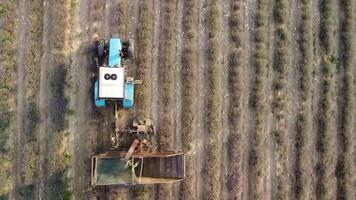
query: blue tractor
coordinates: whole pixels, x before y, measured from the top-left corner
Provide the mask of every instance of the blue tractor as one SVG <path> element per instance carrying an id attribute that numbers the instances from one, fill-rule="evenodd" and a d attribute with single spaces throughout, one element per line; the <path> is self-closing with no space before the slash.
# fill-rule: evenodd
<path id="1" fill-rule="evenodd" d="M 121 59 L 134 59 L 134 44 L 132 39 L 126 42 L 122 42 L 120 38 L 114 37 L 110 37 L 109 41 L 105 40 L 101 40 L 96 42 L 97 57 L 96 60 L 98 68 L 98 77 L 94 84 L 94 102 L 97 107 L 105 107 L 106 102 L 110 101 L 117 102 L 121 103 L 122 107 L 127 108 L 127 109 L 132 108 L 134 100 L 134 84 L 139 84 L 143 83 L 139 80 L 135 80 L 131 77 L 126 77 L 126 71 Z"/>

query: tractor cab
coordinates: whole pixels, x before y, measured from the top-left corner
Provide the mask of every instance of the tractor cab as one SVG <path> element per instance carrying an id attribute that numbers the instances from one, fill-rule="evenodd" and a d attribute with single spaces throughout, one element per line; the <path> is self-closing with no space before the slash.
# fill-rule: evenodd
<path id="1" fill-rule="evenodd" d="M 134 84 L 140 84 L 142 81 L 135 80 L 131 77 L 127 77 L 125 67 L 122 62 L 122 59 L 133 59 L 134 55 L 134 44 L 132 40 L 122 43 L 120 38 L 113 38 L 113 37 L 108 40 L 110 41 L 104 40 L 99 41 L 96 43 L 97 51 L 97 56 L 96 60 L 98 68 L 98 79 L 94 83 L 94 102 L 97 107 L 105 107 L 107 101 L 120 102 L 124 108 L 132 108 L 134 100 Z"/>

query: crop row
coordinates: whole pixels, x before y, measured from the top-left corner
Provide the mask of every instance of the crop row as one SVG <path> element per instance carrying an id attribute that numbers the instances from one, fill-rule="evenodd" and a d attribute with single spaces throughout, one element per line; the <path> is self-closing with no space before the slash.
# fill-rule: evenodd
<path id="1" fill-rule="evenodd" d="M 195 127 L 197 119 L 196 112 L 196 108 L 197 104 L 196 99 L 197 93 L 196 88 L 198 57 L 197 39 L 198 35 L 197 31 L 198 23 L 198 4 L 197 0 L 191 1 L 184 1 L 183 10 L 183 23 L 182 21 L 184 35 L 183 36 L 184 41 L 181 61 L 182 65 L 181 77 L 182 81 L 182 106 L 183 104 L 181 117 L 182 125 L 182 137 L 183 151 L 186 152 L 186 179 L 183 188 L 183 194 L 185 199 L 196 199 L 195 186 L 195 167 L 196 165 L 194 156 L 192 152 L 195 139 Z"/>
<path id="2" fill-rule="evenodd" d="M 160 37 L 161 38 L 159 50 L 159 64 L 158 75 L 160 93 L 160 97 L 161 109 L 162 113 L 158 136 L 159 140 L 159 149 L 166 149 L 172 148 L 173 139 L 174 133 L 174 119 L 173 115 L 174 107 L 174 70 L 176 55 L 176 19 L 177 1 L 175 0 L 163 2 L 161 8 L 161 15 L 162 19 Z M 172 187 L 168 186 L 159 186 L 159 199 L 172 199 Z"/>
<path id="3" fill-rule="evenodd" d="M 240 198 L 242 181 L 241 180 L 242 175 L 241 170 L 241 153 L 242 155 L 241 148 L 241 127 L 242 91 L 242 73 L 244 62 L 244 48 L 242 42 L 244 38 L 244 34 L 243 13 L 244 13 L 242 0 L 236 1 L 231 1 L 230 36 L 233 43 L 232 51 L 230 55 L 229 66 L 229 84 L 230 102 L 229 125 L 230 129 L 230 133 L 228 137 L 228 143 L 229 167 L 229 171 L 227 183 L 227 187 L 229 192 L 232 199 L 236 199 Z"/>
<path id="4" fill-rule="evenodd" d="M 15 65 L 15 61 L 13 59 L 14 55 L 13 42 L 15 34 L 14 32 L 15 20 L 14 22 L 15 16 L 14 15 L 16 9 L 12 1 L 3 1 L 0 5 L 0 22 L 1 26 L 0 35 L 0 61 L 1 65 L 0 80 L 0 93 L 1 97 L 0 102 L 0 199 L 6 199 L 11 189 L 10 171 L 11 167 L 10 160 L 10 153 L 8 143 L 10 121 L 14 107 L 15 103 L 14 94 L 14 89 L 12 80 L 14 80 Z"/>
<path id="5" fill-rule="evenodd" d="M 137 45 L 138 45 L 137 52 L 138 53 L 137 57 L 138 63 L 137 74 L 137 78 L 143 81 L 143 84 L 139 86 L 136 94 L 137 96 L 137 105 L 138 115 L 142 117 L 149 117 L 151 96 L 150 94 L 151 82 L 151 74 L 152 52 L 152 45 L 153 47 L 152 41 L 154 22 L 153 2 L 149 1 L 145 1 L 144 5 L 140 7 L 140 16 L 139 21 L 141 29 L 138 33 L 137 40 L 138 40 Z"/>
<path id="6" fill-rule="evenodd" d="M 36 1 L 31 1 L 31 10 L 30 23 L 31 23 L 29 40 L 30 44 L 30 49 L 28 53 L 28 66 L 27 71 L 28 75 L 27 77 L 26 106 L 24 134 L 24 151 L 22 151 L 21 164 L 21 181 L 27 186 L 19 188 L 20 196 L 25 197 L 34 198 L 34 182 L 35 170 L 36 162 L 38 158 L 37 153 L 37 146 L 35 133 L 40 117 L 38 107 L 36 103 L 36 99 L 39 88 L 39 83 L 40 83 L 38 70 L 40 65 L 41 45 L 40 41 L 42 40 L 42 32 L 43 14 L 42 16 L 43 1 L 40 0 Z"/>
<path id="7" fill-rule="evenodd" d="M 41 166 L 36 167 L 45 167 L 45 181 L 46 187 L 44 191 L 49 199 L 63 197 L 65 193 L 66 177 L 66 171 L 68 162 L 66 154 L 69 134 L 66 133 L 67 125 L 66 114 L 68 106 L 68 99 L 65 98 L 65 90 L 68 86 L 66 81 L 68 72 L 69 60 L 65 53 L 65 41 L 67 37 L 68 22 L 68 18 L 70 6 L 68 1 L 64 0 L 60 0 L 43 9 L 48 9 L 50 20 L 43 18 L 45 23 L 49 22 L 43 26 L 51 31 L 46 34 L 50 42 L 51 43 L 44 45 L 52 49 L 47 60 L 51 66 L 44 71 L 44 78 L 40 81 L 45 81 L 48 87 L 42 88 L 49 95 L 45 101 L 48 103 L 41 115 L 49 111 L 48 120 L 45 120 L 47 132 L 46 139 L 47 145 L 39 144 L 40 148 L 48 148 L 48 154 L 44 156 L 47 158 L 43 163 L 39 162 Z M 40 150 L 39 153 L 45 153 L 45 151 Z M 44 31 L 47 31 L 44 27 Z"/>
<path id="8" fill-rule="evenodd" d="M 220 86 L 219 79 L 220 74 L 219 59 L 219 35 L 218 37 L 219 28 L 218 21 L 220 13 L 219 14 L 218 0 L 209 1 L 207 15 L 205 19 L 207 34 L 207 50 L 206 54 L 207 74 L 206 85 L 207 91 L 206 100 L 205 115 L 206 133 L 207 131 L 206 140 L 206 156 L 203 169 L 204 176 L 203 193 L 203 199 L 218 199 L 219 177 L 219 163 L 220 157 L 217 143 L 219 139 L 220 125 L 220 110 L 219 108 L 220 100 L 219 90 Z"/>
<path id="9" fill-rule="evenodd" d="M 320 3 L 320 35 L 319 33 L 321 52 L 321 77 L 320 100 L 319 105 L 318 128 L 317 150 L 320 156 L 319 161 L 317 165 L 317 174 L 319 177 L 317 188 L 317 195 L 322 199 L 330 199 L 331 193 L 331 178 L 329 175 L 331 172 L 331 167 L 332 159 L 330 143 L 331 137 L 330 127 L 331 113 L 331 106 L 332 84 L 333 65 L 331 62 L 331 36 L 333 28 L 332 23 L 332 0 L 321 0 Z"/>
<path id="10" fill-rule="evenodd" d="M 252 87 L 250 103 L 255 115 L 255 125 L 252 131 L 250 156 L 249 161 L 251 167 L 250 180 L 250 186 L 249 186 L 251 198 L 259 199 L 263 199 L 263 188 L 260 186 L 265 176 L 265 156 L 264 141 L 266 136 L 264 127 L 265 105 L 265 90 L 267 70 L 267 22 L 267 18 L 268 10 L 267 1 L 263 0 L 258 0 L 255 19 L 255 26 L 256 32 L 254 37 L 255 47 L 252 57 L 252 65 L 255 71 L 255 78 L 252 84 Z"/>
<path id="11" fill-rule="evenodd" d="M 353 121 L 353 110 L 354 102 L 353 93 L 354 89 L 353 84 L 353 40 L 353 26 L 354 14 L 353 9 L 354 3 L 350 0 L 343 0 L 341 3 L 342 12 L 341 13 L 342 19 L 340 24 L 341 28 L 340 35 L 340 50 L 343 69 L 344 69 L 343 86 L 341 89 L 341 94 L 342 99 L 340 107 L 340 144 L 342 144 L 342 150 L 339 155 L 336 173 L 338 179 L 337 183 L 338 199 L 346 200 L 352 198 L 352 171 L 351 173 L 352 165 L 352 147 L 351 143 L 352 139 Z"/>
<path id="12" fill-rule="evenodd" d="M 152 52 L 153 42 L 152 44 L 154 21 L 154 6 L 152 1 L 144 1 L 143 6 L 140 6 L 139 24 L 141 28 L 137 36 L 137 60 L 138 66 L 136 74 L 138 79 L 142 80 L 143 84 L 139 86 L 135 95 L 138 101 L 134 103 L 136 103 L 138 115 L 140 117 L 150 117 L 151 87 L 151 74 Z M 134 189 L 133 196 L 137 199 L 147 199 L 148 189 L 149 188 L 143 187 Z"/>
<path id="13" fill-rule="evenodd" d="M 311 182 L 310 161 L 309 143 L 311 131 L 311 124 L 310 122 L 311 118 L 309 114 L 311 110 L 311 85 L 312 81 L 311 74 L 313 63 L 312 64 L 313 56 L 313 39 L 312 30 L 311 7 L 311 2 L 302 0 L 301 9 L 301 21 L 299 25 L 299 32 L 300 36 L 299 43 L 299 49 L 301 53 L 301 57 L 299 62 L 301 78 L 299 83 L 301 100 L 301 108 L 298 114 L 296 128 L 296 151 L 295 184 L 295 194 L 297 199 L 309 199 L 309 189 L 311 186 Z"/>
<path id="14" fill-rule="evenodd" d="M 279 199 L 284 199 L 287 197 L 286 172 L 287 167 L 286 158 L 286 122 L 285 117 L 286 109 L 287 91 L 285 87 L 286 83 L 289 61 L 288 47 L 289 43 L 287 24 L 288 8 L 288 4 L 289 4 L 287 0 L 275 0 L 274 9 L 274 21 L 276 25 L 276 30 L 275 34 L 276 38 L 275 44 L 274 55 L 273 69 L 274 73 L 273 86 L 273 95 L 272 110 L 273 116 L 276 121 L 276 125 L 272 132 L 272 137 L 274 138 L 274 142 L 276 151 L 276 165 L 279 166 L 276 172 L 276 185 L 277 189 L 276 198 Z"/>

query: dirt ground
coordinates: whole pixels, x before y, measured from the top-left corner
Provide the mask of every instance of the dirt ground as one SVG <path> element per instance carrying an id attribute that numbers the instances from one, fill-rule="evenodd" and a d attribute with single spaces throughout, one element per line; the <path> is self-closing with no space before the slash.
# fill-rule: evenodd
<path id="1" fill-rule="evenodd" d="M 13 169 L 11 175 L 13 186 L 8 199 L 47 199 L 52 197 L 62 200 L 67 192 L 75 199 L 138 199 L 137 192 L 140 187 L 92 187 L 90 182 L 91 172 L 91 155 L 109 150 L 111 146 L 110 137 L 114 130 L 114 108 L 113 103 L 104 108 L 95 108 L 92 93 L 96 69 L 94 58 L 94 42 L 100 38 L 106 38 L 111 34 L 120 36 L 125 40 L 130 38 L 137 41 L 142 27 L 140 15 L 145 2 L 138 0 L 63 0 L 54 3 L 48 0 L 17 0 L 17 5 L 14 48 L 16 65 L 16 107 L 11 125 L 12 163 Z M 301 54 L 299 45 L 301 16 L 301 0 L 291 0 L 289 4 L 289 16 L 286 23 L 288 31 L 288 70 L 286 76 L 286 113 L 285 124 L 286 166 L 283 184 L 286 188 L 287 199 L 296 199 L 296 142 L 298 114 L 301 108 L 300 87 L 300 64 Z M 253 57 L 256 46 L 254 36 L 256 32 L 255 16 L 258 0 L 243 0 L 243 25 L 244 39 L 242 43 L 244 58 L 241 74 L 241 133 L 240 139 L 241 159 L 241 173 L 238 192 L 240 199 L 253 199 L 251 192 L 254 180 L 250 180 L 252 171 L 249 159 L 253 144 L 254 114 L 250 104 L 255 76 Z M 219 43 L 218 54 L 220 87 L 218 91 L 221 118 L 217 119 L 222 128 L 218 132 L 219 139 L 216 143 L 219 152 L 218 181 L 218 199 L 231 199 L 227 184 L 229 169 L 229 158 L 228 139 L 230 134 L 229 119 L 231 100 L 229 90 L 229 57 L 233 47 L 230 35 L 232 0 L 218 0 Z M 209 25 L 206 21 L 209 10 L 209 0 L 196 0 L 198 5 L 197 42 L 198 51 L 197 76 L 195 85 L 197 105 L 194 114 L 196 124 L 195 139 L 192 143 L 192 154 L 196 162 L 195 168 L 191 169 L 195 175 L 194 187 L 195 199 L 205 199 L 204 187 L 207 174 L 203 171 L 205 163 L 207 139 L 205 119 L 207 111 L 206 105 L 209 94 L 206 84 L 209 80 L 207 71 L 208 34 Z M 278 168 L 277 161 L 279 157 L 273 139 L 272 130 L 276 128 L 277 122 L 272 110 L 273 92 L 273 79 L 277 76 L 273 68 L 276 38 L 276 25 L 273 20 L 274 8 L 274 1 L 268 1 L 268 61 L 266 81 L 266 110 L 263 121 L 265 133 L 263 144 L 266 161 L 263 165 L 265 172 L 262 176 L 263 183 L 260 187 L 264 199 L 275 199 L 279 189 L 276 176 Z M 35 101 L 40 117 L 34 132 L 35 136 L 36 156 L 32 175 L 31 196 L 26 198 L 25 186 L 20 175 L 24 173 L 22 161 L 26 125 L 26 110 L 29 104 L 28 95 L 28 70 L 31 35 L 35 31 L 41 31 L 39 56 L 40 60 L 37 67 L 39 79 Z M 309 146 L 310 156 L 311 188 L 307 189 L 311 199 L 318 199 L 316 192 L 318 183 L 317 164 L 320 158 L 316 149 L 322 76 L 320 66 L 320 42 L 318 36 L 320 23 L 318 1 L 312 0 L 311 4 L 313 28 L 313 56 L 311 98 L 311 126 Z M 159 131 L 164 115 L 160 99 L 163 91 L 160 74 L 162 47 L 160 47 L 164 33 L 162 24 L 166 24 L 166 19 L 162 17 L 165 1 L 153 0 L 153 21 L 152 33 L 146 35 L 152 43 L 150 73 L 151 82 L 148 93 L 151 99 L 149 106 L 150 115 Z M 184 105 L 181 98 L 183 89 L 182 78 L 182 58 L 185 31 L 182 23 L 185 13 L 184 0 L 176 0 L 176 23 L 172 25 L 176 34 L 173 46 L 176 50 L 173 60 L 174 78 L 171 82 L 174 95 L 172 109 L 174 135 L 171 147 L 178 151 L 182 150 L 184 145 L 182 137 L 182 109 Z M 58 115 L 65 115 L 63 128 L 57 129 L 50 119 L 57 115 L 57 110 L 52 107 L 52 95 L 51 73 L 59 67 L 66 68 L 63 98 L 66 103 L 66 110 Z M 341 94 L 337 91 L 341 84 L 343 74 L 333 70 L 333 79 L 332 115 L 330 131 L 337 133 L 339 129 L 340 103 Z M 336 169 L 337 165 L 336 161 L 343 145 L 335 134 L 329 141 L 333 158 L 330 166 L 331 186 L 330 197 L 335 200 L 338 196 Z M 333 12 L 335 17 L 332 51 L 335 57 L 340 58 L 340 6 L 334 1 L 337 8 Z M 34 30 L 31 29 L 33 11 L 31 5 L 38 1 L 42 6 L 42 28 Z M 121 127 L 127 127 L 139 112 L 134 108 L 130 110 L 120 109 Z M 160 193 L 161 187 L 149 186 L 145 188 L 145 199 L 156 199 Z M 178 183 L 170 188 L 174 199 L 183 199 L 183 183 Z M 127 63 L 129 75 L 135 76 L 140 66 L 138 55 L 137 60 Z M 48 184 L 58 184 L 58 196 L 52 196 Z M 62 163 L 55 172 L 52 167 L 58 163 Z M 55 8 L 61 8 L 63 13 L 55 12 Z M 57 28 L 59 20 L 64 27 Z M 52 41 L 60 40 L 63 46 Z M 351 185 L 356 188 L 356 178 Z M 351 167 L 351 172 L 355 173 L 355 167 Z M 63 144 L 62 148 L 53 144 Z M 352 148 L 356 149 L 355 141 Z"/>

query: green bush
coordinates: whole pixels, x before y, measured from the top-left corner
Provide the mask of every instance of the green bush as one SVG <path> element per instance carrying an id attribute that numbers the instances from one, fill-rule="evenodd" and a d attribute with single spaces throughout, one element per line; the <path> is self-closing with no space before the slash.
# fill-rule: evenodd
<path id="1" fill-rule="evenodd" d="M 0 17 L 5 13 L 5 9 L 4 5 L 0 4 Z"/>

